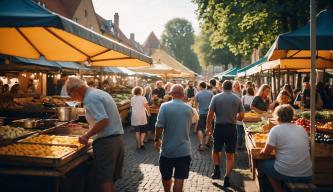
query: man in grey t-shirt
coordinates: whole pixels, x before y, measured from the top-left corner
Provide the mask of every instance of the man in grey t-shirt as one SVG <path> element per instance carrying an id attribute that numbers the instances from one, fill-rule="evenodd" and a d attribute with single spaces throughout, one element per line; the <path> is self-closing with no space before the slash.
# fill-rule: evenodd
<path id="1" fill-rule="evenodd" d="M 226 173 L 224 179 L 224 186 L 226 187 L 230 186 L 229 180 L 229 176 L 233 168 L 234 160 L 234 156 L 236 145 L 237 137 L 236 122 L 237 120 L 242 121 L 244 116 L 244 109 L 240 98 L 232 93 L 232 82 L 228 80 L 223 83 L 223 92 L 214 96 L 210 104 L 207 118 L 206 127 L 206 133 L 209 134 L 211 133 L 211 123 L 215 113 L 215 126 L 213 134 L 214 142 L 214 147 L 212 155 L 213 161 L 215 167 L 212 176 L 213 179 L 219 179 L 221 176 L 220 172 L 220 168 L 221 152 L 224 145 L 227 158 L 226 165 Z"/>
<path id="2" fill-rule="evenodd" d="M 198 150 L 201 151 L 206 149 L 210 146 L 208 144 L 209 140 L 209 136 L 210 135 L 206 134 L 206 138 L 205 145 L 203 145 L 203 135 L 205 132 L 207 115 L 208 113 L 208 108 L 210 103 L 213 96 L 212 92 L 206 89 L 207 86 L 205 82 L 200 82 L 199 86 L 199 90 L 200 90 L 195 96 L 195 104 L 198 109 L 199 109 L 199 113 L 198 132 L 199 146 Z"/>
<path id="3" fill-rule="evenodd" d="M 184 88 L 178 84 L 174 84 L 171 89 L 171 95 L 173 100 L 161 105 L 160 110 L 157 116 L 155 146 L 158 151 L 161 146 L 161 153 L 159 163 L 160 170 L 162 177 L 162 181 L 165 191 L 170 191 L 172 183 L 172 174 L 174 168 L 174 175 L 175 181 L 173 191 L 182 191 L 183 187 L 184 179 L 187 179 L 189 174 L 189 169 L 191 158 L 191 147 L 189 135 L 192 122 L 193 112 L 192 108 L 183 102 L 184 96 Z M 163 131 L 163 137 L 161 137 Z"/>

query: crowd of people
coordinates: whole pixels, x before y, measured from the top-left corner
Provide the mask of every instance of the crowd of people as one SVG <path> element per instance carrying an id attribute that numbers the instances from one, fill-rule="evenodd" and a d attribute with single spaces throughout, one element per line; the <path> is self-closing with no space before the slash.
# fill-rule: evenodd
<path id="1" fill-rule="evenodd" d="M 131 125 L 136 132 L 135 137 L 138 150 L 144 150 L 146 142 L 153 141 L 156 149 L 160 152 L 159 166 L 165 191 L 170 191 L 174 177 L 173 191 L 182 191 L 184 182 L 189 176 L 191 157 L 191 149 L 190 134 L 192 129 L 198 135 L 199 146 L 195 146 L 200 151 L 212 149 L 212 158 L 214 169 L 211 179 L 218 179 L 222 178 L 220 167 L 222 151 L 226 154 L 226 170 L 223 177 L 224 181 L 224 187 L 230 187 L 230 175 L 233 169 L 236 150 L 244 150 L 244 131 L 242 123 L 244 113 L 251 110 L 258 113 L 274 112 L 279 125 L 272 128 L 269 134 L 267 143 L 261 154 L 268 154 L 275 150 L 276 154 L 275 160 L 265 161 L 260 162 L 259 170 L 266 175 L 275 191 L 282 191 L 280 181 L 289 181 L 306 182 L 311 179 L 311 163 L 309 151 L 309 144 L 307 134 L 304 129 L 291 123 L 294 113 L 294 108 L 309 107 L 308 103 L 310 90 L 308 78 L 304 78 L 303 88 L 300 92 L 294 91 L 290 85 L 286 84 L 280 91 L 276 99 L 272 100 L 272 88 L 268 85 L 263 83 L 259 88 L 253 83 L 249 81 L 243 84 L 236 80 L 219 81 L 212 79 L 208 82 L 197 83 L 190 81 L 185 85 L 168 82 L 164 87 L 162 81 L 157 81 L 154 86 L 149 85 L 145 87 L 134 87 L 132 91 L 133 96 L 131 100 Z M 93 145 L 97 163 L 97 167 L 104 191 L 114 191 L 114 183 L 120 176 L 124 156 L 122 140 L 123 128 L 118 112 L 111 96 L 105 92 L 88 86 L 81 79 L 69 78 L 66 83 L 66 90 L 73 99 L 83 102 L 86 112 L 86 117 L 90 127 L 89 131 L 84 135 L 80 137 L 80 142 L 86 143 L 91 136 L 95 140 Z M 324 98 L 328 91 L 320 91 L 323 86 L 319 84 L 317 88 L 317 103 L 319 109 L 331 105 L 329 98 Z M 160 105 L 158 114 L 150 114 L 150 106 Z M 155 102 L 156 98 L 160 102 Z"/>
<path id="2" fill-rule="evenodd" d="M 36 89 L 34 83 L 32 79 L 28 79 L 27 85 L 25 90 L 22 89 L 20 84 L 18 82 L 14 82 L 16 83 L 10 87 L 9 84 L 4 84 L 2 80 L 0 80 L 0 95 L 9 96 L 7 95 L 15 96 L 13 97 L 18 96 L 22 94 L 32 94 L 36 93 Z"/>

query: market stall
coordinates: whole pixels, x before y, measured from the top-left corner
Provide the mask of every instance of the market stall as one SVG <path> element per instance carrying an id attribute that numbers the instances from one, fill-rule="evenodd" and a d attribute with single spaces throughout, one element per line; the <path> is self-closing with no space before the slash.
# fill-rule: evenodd
<path id="1" fill-rule="evenodd" d="M 24 190 L 29 191 L 69 191 L 65 182 L 76 182 L 84 180 L 87 175 L 77 173 L 78 170 L 82 170 L 92 156 L 86 151 L 90 150 L 91 142 L 87 145 L 83 145 L 78 142 L 78 135 L 82 134 L 86 129 L 87 125 L 83 123 L 63 122 L 57 122 L 53 121 L 46 129 L 45 126 L 31 128 L 17 128 L 18 124 L 4 126 L 0 128 L 3 132 L 0 132 L 0 163 L 0 183 L 4 191 L 20 191 Z M 84 185 L 77 185 L 76 187 L 71 185 L 73 191 L 84 191 Z M 23 185 L 17 185 L 17 182 L 23 182 L 23 180 L 28 181 Z M 16 131 L 20 129 L 21 132 Z"/>
<path id="2" fill-rule="evenodd" d="M 330 165 L 333 160 L 333 111 L 321 111 L 316 113 L 316 138 L 315 140 L 316 144 L 314 168 L 314 184 L 323 186 L 332 185 L 333 177 L 333 167 Z M 248 154 L 250 167 L 252 174 L 252 178 L 257 181 L 258 186 L 261 191 L 263 186 L 260 173 L 258 173 L 257 168 L 258 161 L 265 159 L 273 159 L 275 154 L 274 152 L 270 155 L 263 155 L 259 152 L 264 148 L 270 129 L 278 123 L 273 119 L 271 114 L 258 114 L 253 112 L 249 112 L 245 114 L 243 122 L 245 133 L 245 142 Z M 294 118 L 294 123 L 303 127 L 309 134 L 309 144 L 310 142 L 310 111 L 297 111 L 297 114 Z"/>
<path id="3" fill-rule="evenodd" d="M 152 62 L 150 58 L 130 48 L 94 32 L 68 19 L 50 11 L 31 0 L 14 1 L 6 0 L 1 3 L 0 14 L 0 53 L 15 56 L 44 61 L 36 61 L 37 64 L 53 65 L 53 67 L 45 66 L 38 68 L 34 65 L 15 74 L 9 71 L 13 76 L 25 78 L 41 79 L 37 87 L 40 95 L 46 96 L 46 87 L 53 88 L 53 82 L 59 80 L 63 82 L 69 75 L 82 76 L 81 71 L 88 66 L 147 66 Z M 82 184 L 90 170 L 89 161 L 91 157 L 88 152 L 90 145 L 82 145 L 78 143 L 78 136 L 86 131 L 87 126 L 79 123 L 73 124 L 72 120 L 76 118 L 76 108 L 68 107 L 57 108 L 55 115 L 51 117 L 62 122 L 51 125 L 45 125 L 48 115 L 43 116 L 37 115 L 34 120 L 25 118 L 32 113 L 32 109 L 27 109 L 23 119 L 13 112 L 18 121 L 6 121 L 7 118 L 1 118 L 1 142 L 4 146 L 0 146 L 0 186 L 6 191 L 87 191 L 86 186 Z M 58 96 L 46 97 L 20 100 L 14 104 L 21 103 L 31 106 L 41 106 L 49 108 L 64 106 L 67 99 Z M 18 70 L 18 64 L 12 67 L 6 58 L 2 65 L 4 69 Z M 26 121 L 34 124 L 33 128 L 24 128 Z M 75 73 L 71 73 L 66 69 L 75 67 Z M 80 64 L 70 63 L 61 63 L 62 61 L 71 62 L 81 62 Z M 46 69 L 44 73 L 38 69 Z M 8 80 L 7 72 L 3 72 Z M 6 111 L 3 116 L 9 116 Z M 24 123 L 19 126 L 15 123 Z M 50 63 L 46 61 L 53 61 L 56 63 Z M 28 71 L 33 69 L 37 71 Z"/>

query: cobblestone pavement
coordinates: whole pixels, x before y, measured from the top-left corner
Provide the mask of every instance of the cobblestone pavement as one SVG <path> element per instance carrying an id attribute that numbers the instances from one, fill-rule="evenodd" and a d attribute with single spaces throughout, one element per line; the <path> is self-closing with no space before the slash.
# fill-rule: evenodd
<path id="1" fill-rule="evenodd" d="M 184 190 L 186 192 L 197 192 L 234 191 L 256 191 L 255 185 L 250 176 L 250 172 L 248 166 L 248 159 L 246 151 L 237 151 L 236 156 L 235 168 L 231 176 L 231 186 L 227 189 L 223 189 L 223 180 L 212 180 L 210 176 L 213 170 L 213 166 L 210 154 L 210 150 L 200 152 L 197 150 L 198 146 L 198 140 L 196 134 L 191 133 L 192 153 L 192 158 L 189 178 L 185 181 Z M 126 128 L 124 137 L 125 145 L 125 158 L 123 170 L 123 178 L 116 183 L 117 191 L 125 192 L 138 191 L 148 191 L 155 192 L 163 190 L 158 164 L 159 153 L 154 148 L 153 142 L 146 143 L 145 150 L 136 150 L 134 131 L 130 128 Z M 222 175 L 225 171 L 225 159 L 223 158 L 221 166 L 222 166 Z"/>

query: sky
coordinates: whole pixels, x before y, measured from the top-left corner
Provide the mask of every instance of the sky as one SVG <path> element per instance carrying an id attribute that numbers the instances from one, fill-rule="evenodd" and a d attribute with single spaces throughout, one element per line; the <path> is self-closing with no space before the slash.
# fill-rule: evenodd
<path id="1" fill-rule="evenodd" d="M 189 0 L 93 0 L 93 4 L 96 12 L 103 17 L 108 20 L 110 19 L 113 20 L 114 13 L 118 11 L 119 17 L 120 29 L 124 32 L 127 37 L 129 37 L 131 33 L 135 33 L 135 40 L 142 44 L 151 32 L 152 30 L 156 34 L 159 39 L 164 29 L 164 25 L 170 20 L 177 17 L 180 18 L 184 18 L 191 22 L 196 34 L 200 33 L 199 32 L 199 24 L 196 18 L 195 9 L 196 11 L 196 5 Z"/>

